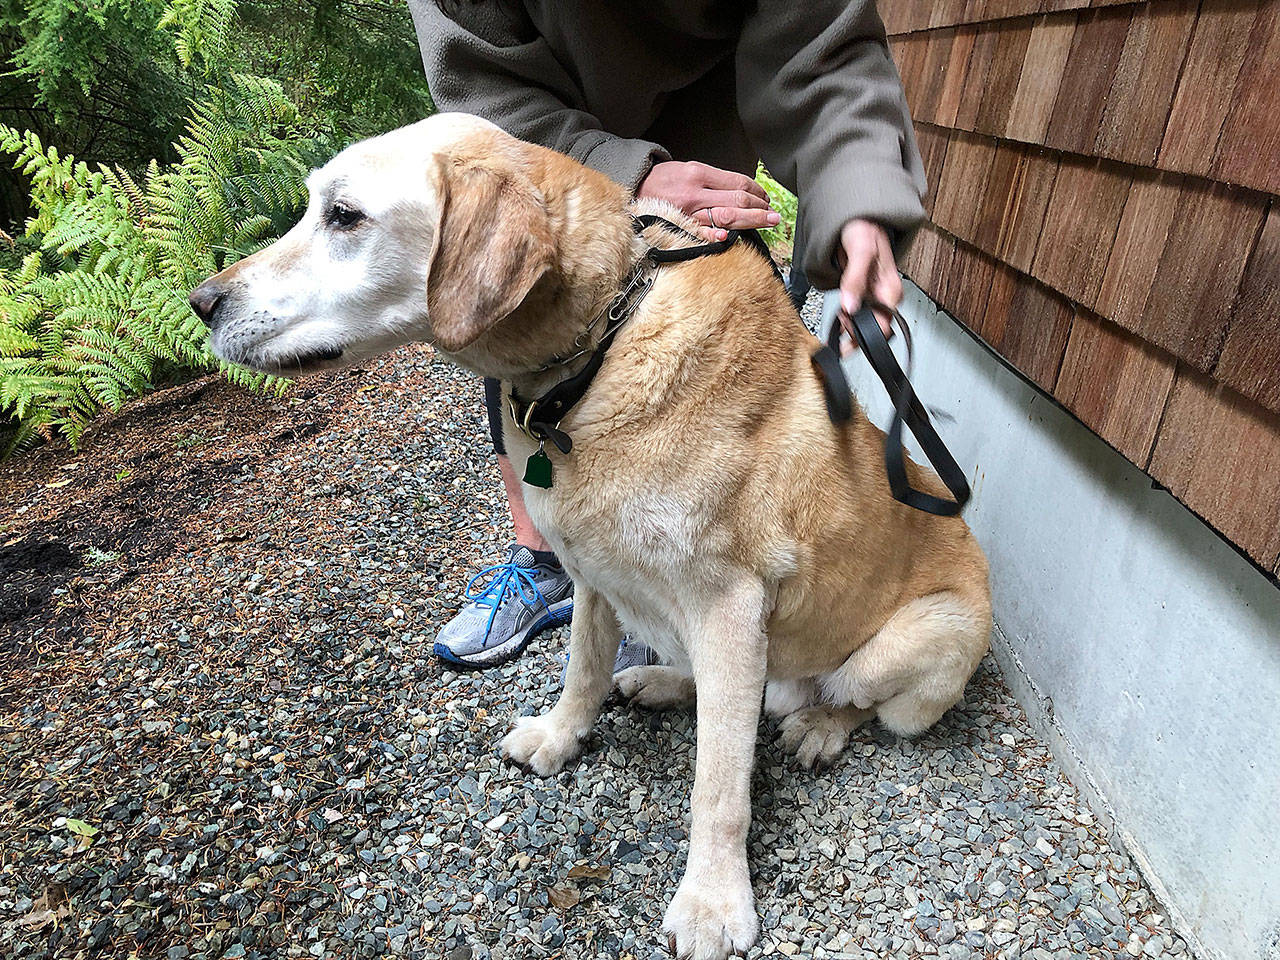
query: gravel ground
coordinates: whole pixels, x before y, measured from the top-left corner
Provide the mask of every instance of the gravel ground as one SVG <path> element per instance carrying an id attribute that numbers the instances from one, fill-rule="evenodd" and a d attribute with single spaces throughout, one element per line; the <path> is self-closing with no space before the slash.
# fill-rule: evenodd
<path id="1" fill-rule="evenodd" d="M 514 716 L 547 708 L 558 690 L 564 634 L 545 635 L 521 661 L 484 674 L 456 675 L 431 660 L 430 641 L 470 570 L 499 556 L 509 536 L 495 470 L 486 449 L 478 384 L 418 347 L 358 370 L 311 379 L 283 401 L 245 396 L 213 380 L 156 395 L 94 431 L 81 457 L 50 447 L 7 466 L 0 510 L 0 647 L 8 663 L 0 670 L 0 955 L 202 958 L 401 955 L 438 958 L 665 957 L 658 924 L 683 868 L 694 735 L 692 715 L 607 707 L 580 763 L 553 780 L 531 778 L 500 761 L 495 746 Z M 861 729 L 838 764 L 816 774 L 798 771 L 763 723 L 749 847 L 763 935 L 752 956 L 1082 957 L 1187 955 L 1128 857 L 1108 837 L 1059 770 L 988 660 L 973 679 L 966 701 L 919 741 L 902 743 L 875 727 Z"/>

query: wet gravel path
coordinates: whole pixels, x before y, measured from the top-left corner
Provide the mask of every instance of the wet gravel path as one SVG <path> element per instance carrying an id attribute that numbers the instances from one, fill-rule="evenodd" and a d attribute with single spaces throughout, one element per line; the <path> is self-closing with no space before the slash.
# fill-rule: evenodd
<path id="1" fill-rule="evenodd" d="M 10 557 L 10 585 L 36 583 L 32 555 L 71 558 L 0 625 L 0 957 L 247 957 L 646 958 L 666 956 L 657 927 L 684 863 L 694 730 L 690 713 L 648 714 L 611 704 L 578 763 L 555 779 L 533 779 L 499 761 L 495 746 L 513 716 L 546 709 L 559 689 L 563 634 L 544 636 L 521 661 L 485 674 L 455 675 L 430 658 L 430 641 L 470 570 L 499 556 L 509 535 L 474 381 L 414 348 L 358 371 L 319 378 L 283 402 L 244 397 L 218 385 L 176 410 L 141 407 L 114 422 L 81 458 L 43 450 L 10 472 L 0 510 L 0 560 Z M 966 701 L 921 740 L 903 744 L 875 727 L 861 730 L 836 766 L 815 774 L 798 770 L 774 743 L 775 726 L 763 723 L 749 847 L 764 935 L 751 956 L 1085 957 L 1187 955 L 1127 856 L 1115 847 L 1062 775 L 988 660 L 973 681 Z M 109 519 L 132 481 L 102 465 L 137 453 L 135 470 L 158 470 L 158 483 L 132 495 L 154 522 L 123 537 Z M 80 477 L 56 500 L 63 476 Z"/>

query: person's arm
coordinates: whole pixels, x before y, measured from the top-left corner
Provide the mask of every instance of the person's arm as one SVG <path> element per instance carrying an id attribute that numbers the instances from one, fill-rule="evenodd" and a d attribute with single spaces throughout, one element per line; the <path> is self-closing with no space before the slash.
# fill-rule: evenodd
<path id="1" fill-rule="evenodd" d="M 604 131 L 597 117 L 570 105 L 581 100 L 574 83 L 535 30 L 518 2 L 475 3 L 428 0 L 410 0 L 410 8 L 416 27 L 431 94 L 438 110 L 466 112 L 484 117 L 519 138 L 557 150 L 605 174 L 634 193 L 655 163 L 671 160 L 663 146 L 645 140 L 621 138 Z"/>
<path id="2" fill-rule="evenodd" d="M 797 193 L 804 213 L 804 270 L 816 287 L 841 290 L 846 307 L 868 292 L 892 306 L 901 298 L 893 252 L 925 217 L 921 201 L 926 184 L 900 80 L 889 54 L 883 27 L 872 0 L 760 0 L 745 24 L 737 50 L 739 106 L 744 124 L 771 175 Z"/>

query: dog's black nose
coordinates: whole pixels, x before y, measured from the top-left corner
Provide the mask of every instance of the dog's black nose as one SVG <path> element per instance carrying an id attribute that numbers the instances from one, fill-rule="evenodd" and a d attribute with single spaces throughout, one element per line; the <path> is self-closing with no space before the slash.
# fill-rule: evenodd
<path id="1" fill-rule="evenodd" d="M 226 289 L 212 280 L 208 280 L 192 290 L 189 296 L 190 305 L 198 317 L 211 329 L 215 327 L 217 320 L 217 308 L 226 296 Z"/>

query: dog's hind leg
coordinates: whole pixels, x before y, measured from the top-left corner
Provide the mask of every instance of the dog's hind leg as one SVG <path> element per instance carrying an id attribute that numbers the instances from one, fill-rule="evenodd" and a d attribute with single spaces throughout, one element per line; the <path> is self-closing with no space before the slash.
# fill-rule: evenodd
<path id="1" fill-rule="evenodd" d="M 622 633 L 613 608 L 600 594 L 580 583 L 575 583 L 575 601 L 570 633 L 570 655 L 563 692 L 552 710 L 539 716 L 521 718 L 502 742 L 502 752 L 516 762 L 528 766 L 539 775 L 546 776 L 556 773 L 579 752 L 582 740 L 587 736 L 612 685 L 612 671 Z"/>
<path id="2" fill-rule="evenodd" d="M 990 602 L 985 596 L 971 597 L 956 591 L 942 591 L 913 600 L 901 606 L 872 638 L 855 651 L 839 668 L 819 680 L 823 698 L 833 705 L 872 709 L 886 727 L 904 737 L 922 733 L 962 698 L 965 685 L 988 648 L 991 625 Z"/>
<path id="3" fill-rule="evenodd" d="M 802 679 L 770 679 L 766 684 L 763 710 L 769 716 L 779 718 L 786 717 L 806 707 L 814 705 L 818 702 L 818 690 L 812 677 Z"/>
<path id="4" fill-rule="evenodd" d="M 653 665 L 640 665 L 625 669 L 615 675 L 615 687 L 623 697 L 632 703 L 645 708 L 657 710 L 688 706 L 694 702 L 696 697 L 694 679 L 673 666 Z"/>
<path id="5" fill-rule="evenodd" d="M 785 749 L 794 754 L 801 766 L 807 769 L 821 763 L 832 763 L 845 747 L 853 730 L 874 715 L 874 711 L 851 706 L 835 707 L 819 705 L 801 708 L 787 715 L 780 724 L 779 741 Z"/>

